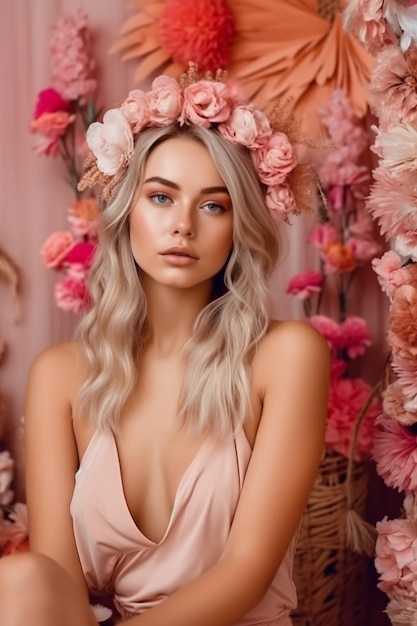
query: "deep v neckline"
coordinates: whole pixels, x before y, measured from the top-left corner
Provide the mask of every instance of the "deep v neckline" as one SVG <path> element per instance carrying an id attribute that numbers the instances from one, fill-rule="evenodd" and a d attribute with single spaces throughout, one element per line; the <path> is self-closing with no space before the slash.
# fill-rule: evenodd
<path id="1" fill-rule="evenodd" d="M 109 430 L 109 435 L 115 456 L 117 469 L 117 477 L 120 487 L 119 492 L 121 496 L 122 505 L 126 512 L 126 516 L 135 532 L 142 538 L 142 540 L 151 546 L 157 546 L 163 543 L 169 532 L 175 519 L 176 514 L 179 508 L 180 495 L 183 490 L 189 476 L 205 455 L 206 450 L 209 448 L 209 438 L 205 439 L 182 475 L 177 487 L 171 511 L 166 529 L 162 537 L 159 541 L 153 541 L 143 533 L 133 517 L 127 502 L 125 494 L 119 453 L 113 431 Z"/>

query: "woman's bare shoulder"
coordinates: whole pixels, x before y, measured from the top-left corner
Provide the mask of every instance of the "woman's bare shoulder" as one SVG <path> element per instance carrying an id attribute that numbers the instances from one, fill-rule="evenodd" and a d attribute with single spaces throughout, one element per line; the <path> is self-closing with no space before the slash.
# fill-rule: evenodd
<path id="1" fill-rule="evenodd" d="M 299 367 L 299 374 L 307 369 L 317 368 L 323 372 L 325 378 L 328 374 L 330 355 L 328 344 L 322 335 L 306 321 L 292 320 L 284 321 L 272 320 L 267 332 L 259 344 L 253 363 L 253 376 L 258 379 L 262 385 L 276 375 L 280 371 L 286 370 L 289 366 L 296 376 Z"/>
<path id="2" fill-rule="evenodd" d="M 80 386 L 84 377 L 85 368 L 78 343 L 74 341 L 56 343 L 48 347 L 41 351 L 35 358 L 30 368 L 28 379 L 28 384 L 29 388 L 34 385 L 41 389 L 47 387 L 49 390 L 64 396 L 71 402 Z"/>

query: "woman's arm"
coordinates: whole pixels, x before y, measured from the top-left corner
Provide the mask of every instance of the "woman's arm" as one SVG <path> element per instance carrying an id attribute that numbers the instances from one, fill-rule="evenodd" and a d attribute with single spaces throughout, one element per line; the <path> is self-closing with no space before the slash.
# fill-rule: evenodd
<path id="1" fill-rule="evenodd" d="M 74 487 L 74 476 L 78 466 L 78 454 L 72 426 L 71 403 L 71 393 L 78 370 L 74 345 L 69 343 L 51 347 L 36 358 L 29 375 L 25 413 L 26 496 L 28 508 L 30 547 L 31 551 L 49 556 L 61 565 L 81 586 L 86 595 L 87 591 L 76 549 L 69 507 Z"/>
<path id="2" fill-rule="evenodd" d="M 263 399 L 263 409 L 255 443 L 229 538 L 222 558 L 206 572 L 164 601 L 144 614 L 127 621 L 130 626 L 229 626 L 235 623 L 261 600 L 270 585 L 296 530 L 316 475 L 323 449 L 329 378 L 329 350 L 322 336 L 305 322 L 286 322 L 274 325 L 260 346 L 253 365 L 254 384 Z"/>

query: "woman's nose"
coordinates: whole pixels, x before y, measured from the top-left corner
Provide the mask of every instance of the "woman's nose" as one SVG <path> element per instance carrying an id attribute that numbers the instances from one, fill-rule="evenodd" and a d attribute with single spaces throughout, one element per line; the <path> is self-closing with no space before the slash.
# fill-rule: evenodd
<path id="1" fill-rule="evenodd" d="M 175 213 L 173 223 L 173 234 L 188 237 L 192 237 L 194 234 L 195 228 L 192 209 L 188 207 L 178 207 L 178 209 Z"/>

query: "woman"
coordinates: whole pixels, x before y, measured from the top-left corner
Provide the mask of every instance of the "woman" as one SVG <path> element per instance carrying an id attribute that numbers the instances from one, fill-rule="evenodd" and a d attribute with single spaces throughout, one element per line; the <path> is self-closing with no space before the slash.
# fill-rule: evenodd
<path id="1" fill-rule="evenodd" d="M 84 183 L 101 185 L 110 202 L 103 212 L 99 247 L 90 276 L 91 308 L 83 321 L 77 341 L 49 348 L 36 359 L 29 377 L 26 413 L 27 500 L 29 512 L 31 553 L 0 560 L 0 622 L 12 626 L 97 626 L 88 594 L 111 593 L 117 610 L 117 621 L 133 626 L 254 626 L 258 624 L 288 626 L 296 598 L 291 572 L 297 527 L 322 455 L 330 358 L 325 340 L 306 323 L 270 321 L 267 284 L 278 254 L 276 228 L 267 208 L 286 212 L 294 207 L 287 176 L 297 165 L 288 137 L 274 130 L 262 112 L 243 102 L 236 89 L 217 78 L 199 79 L 193 66 L 178 82 L 163 76 L 155 81 L 148 95 L 136 89 L 123 104 L 88 129 L 88 142 L 94 154 Z"/>

